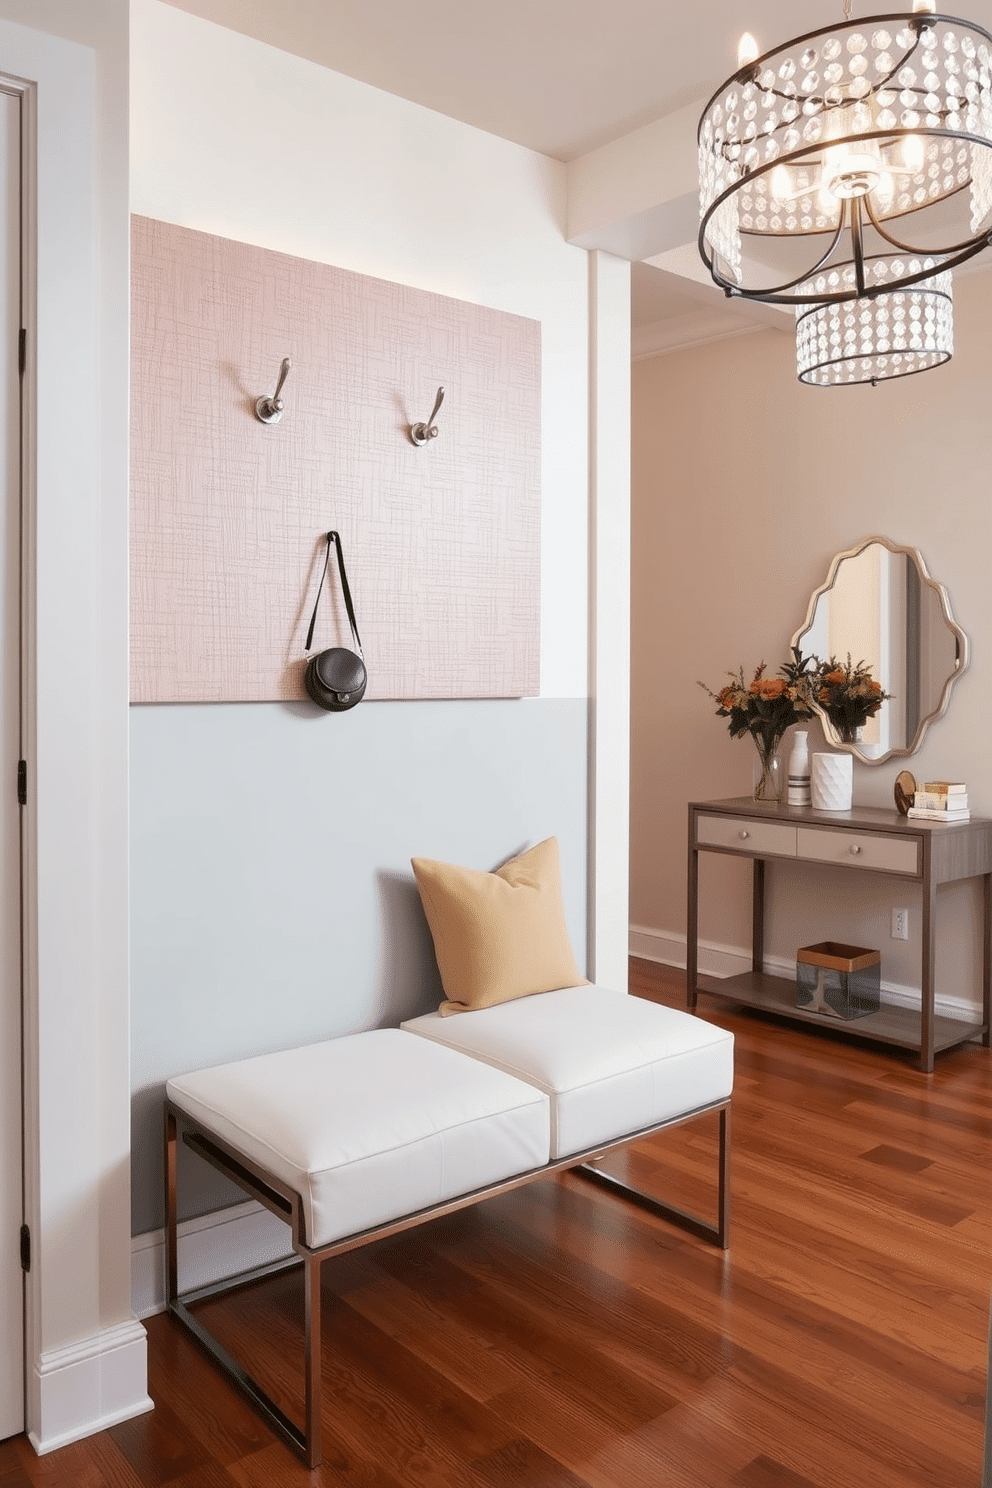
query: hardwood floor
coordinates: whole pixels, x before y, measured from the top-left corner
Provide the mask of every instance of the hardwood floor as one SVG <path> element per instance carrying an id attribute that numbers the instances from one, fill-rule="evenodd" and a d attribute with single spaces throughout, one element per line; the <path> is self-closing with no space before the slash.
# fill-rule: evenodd
<path id="1" fill-rule="evenodd" d="M 286 1488 L 299 1484 L 368 1488 L 858 1488 L 979 1488 L 992 1259 L 992 1057 L 976 1044 L 942 1056 L 928 1078 L 906 1058 L 703 1001 L 699 1012 L 734 1031 L 737 1042 L 732 1144 L 731 1248 L 727 1256 L 570 1175 L 541 1182 L 324 1265 L 325 1465 L 310 1475 L 165 1316 L 149 1319 L 151 1413 L 39 1460 L 22 1437 L 0 1446 L 0 1488 Z M 302 1392 L 301 1280 L 289 1274 L 211 1305 L 213 1323 L 295 1416 Z M 656 1185 L 685 1206 L 714 1209 L 716 1118 L 656 1136 L 624 1159 L 643 1186 Z M 634 960 L 632 991 L 684 1007 L 683 975 Z"/>

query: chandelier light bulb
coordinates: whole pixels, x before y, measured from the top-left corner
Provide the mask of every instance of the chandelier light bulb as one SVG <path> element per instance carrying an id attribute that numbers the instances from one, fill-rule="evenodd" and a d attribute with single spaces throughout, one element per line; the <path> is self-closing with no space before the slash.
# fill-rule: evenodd
<path id="1" fill-rule="evenodd" d="M 923 169 L 925 162 L 925 147 L 923 139 L 917 135 L 907 135 L 902 142 L 902 161 L 904 170 L 915 175 Z"/>
<path id="2" fill-rule="evenodd" d="M 824 220 L 832 220 L 835 224 L 838 216 L 838 200 L 825 185 L 821 184 L 817 193 L 816 201 L 818 210 Z"/>
<path id="3" fill-rule="evenodd" d="M 757 41 L 749 32 L 745 32 L 741 37 L 738 44 L 737 55 L 738 69 L 745 67 L 757 60 L 760 54 L 760 50 Z"/>
<path id="4" fill-rule="evenodd" d="M 891 171 L 882 171 L 879 177 L 878 183 L 873 192 L 873 202 L 884 212 L 890 206 L 895 190 L 895 182 Z"/>
<path id="5" fill-rule="evenodd" d="M 914 13 L 936 13 L 936 8 L 935 0 L 914 0 L 913 7 Z"/>
<path id="6" fill-rule="evenodd" d="M 780 204 L 784 204 L 793 199 L 792 181 L 788 169 L 782 165 L 778 165 L 773 168 L 770 178 L 770 191 L 774 200 Z"/>

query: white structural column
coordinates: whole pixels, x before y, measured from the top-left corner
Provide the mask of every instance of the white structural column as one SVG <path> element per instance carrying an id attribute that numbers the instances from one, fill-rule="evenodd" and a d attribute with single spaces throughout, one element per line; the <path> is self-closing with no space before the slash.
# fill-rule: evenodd
<path id="1" fill-rule="evenodd" d="M 628 981 L 630 569 L 630 263 L 597 249 L 590 253 L 590 753 L 592 764 L 590 791 L 590 851 L 589 976 L 602 985 L 626 990 Z"/>
<path id="2" fill-rule="evenodd" d="M 128 0 L 81 6 L 74 0 L 48 0 L 44 21 L 76 39 L 36 31 L 5 18 L 26 7 L 0 0 L 0 54 L 4 69 L 22 81 L 26 126 L 26 294 L 25 715 L 24 756 L 28 765 L 25 831 L 25 1211 L 31 1234 L 31 1265 L 27 1277 L 27 1428 L 35 1449 L 42 1453 L 151 1407 L 146 1382 L 146 1338 L 130 1307 L 130 1229 L 127 896 L 127 482 L 128 244 L 127 75 Z"/>

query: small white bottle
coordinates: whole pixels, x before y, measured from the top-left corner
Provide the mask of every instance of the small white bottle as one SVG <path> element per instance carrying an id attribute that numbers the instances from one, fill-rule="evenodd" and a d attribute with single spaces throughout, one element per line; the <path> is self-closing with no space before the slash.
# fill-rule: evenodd
<path id="1" fill-rule="evenodd" d="M 789 758 L 787 776 L 787 802 L 788 806 L 811 806 L 811 772 L 807 730 L 794 730 L 792 748 Z"/>

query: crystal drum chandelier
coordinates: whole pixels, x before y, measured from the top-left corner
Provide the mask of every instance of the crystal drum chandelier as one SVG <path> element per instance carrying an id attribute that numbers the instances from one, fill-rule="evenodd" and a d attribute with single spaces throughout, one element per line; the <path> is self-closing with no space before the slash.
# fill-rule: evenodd
<path id="1" fill-rule="evenodd" d="M 905 376 L 945 364 L 953 353 L 952 274 L 945 271 L 906 286 L 858 299 L 797 307 L 797 363 L 800 382 L 819 387 L 869 383 Z M 893 260 L 876 260 L 870 265 L 872 282 L 888 281 L 893 272 Z M 856 280 L 853 262 L 841 266 L 841 288 L 850 288 Z"/>
<path id="2" fill-rule="evenodd" d="M 719 89 L 703 111 L 698 132 L 701 209 L 699 250 L 716 283 L 730 295 L 793 305 L 834 305 L 927 282 L 983 250 L 992 238 L 992 38 L 981 26 L 933 12 L 933 0 L 916 0 L 913 12 L 851 20 L 848 0 L 843 23 L 799 37 L 761 56 L 751 37 L 742 38 L 738 71 Z M 800 331 L 812 338 L 851 330 L 842 317 Z M 921 304 L 940 316 L 935 283 L 928 284 Z M 919 355 L 921 348 L 909 345 L 898 352 Z M 888 324 L 892 329 L 894 302 L 889 301 Z"/>

